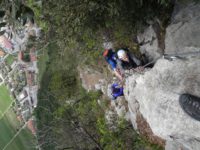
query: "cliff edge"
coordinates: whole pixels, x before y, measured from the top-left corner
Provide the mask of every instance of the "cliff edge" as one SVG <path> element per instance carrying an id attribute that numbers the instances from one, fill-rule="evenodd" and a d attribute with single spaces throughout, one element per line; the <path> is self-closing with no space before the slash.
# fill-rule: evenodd
<path id="1" fill-rule="evenodd" d="M 152 69 L 148 69 L 142 74 L 134 74 L 126 79 L 125 97 L 128 102 L 129 110 L 131 115 L 130 118 L 135 129 L 142 130 L 138 120 L 142 117 L 146 123 L 152 135 L 162 140 L 166 141 L 166 145 L 165 149 L 171 150 L 179 149 L 198 150 L 200 146 L 200 122 L 192 118 L 184 112 L 179 103 L 179 98 L 181 94 L 186 93 L 200 97 L 200 66 L 199 68 L 200 60 L 200 27 L 199 29 L 200 21 L 200 3 L 191 3 L 180 4 L 176 4 L 171 20 L 171 24 L 166 29 L 164 53 L 167 54 L 177 55 L 181 57 L 174 59 L 165 59 L 161 56 Z M 140 46 L 143 52 L 147 53 L 150 57 L 155 59 L 159 54 L 157 44 L 150 44 L 156 42 L 157 38 L 151 26 L 137 39 L 153 39 L 153 41 Z"/>

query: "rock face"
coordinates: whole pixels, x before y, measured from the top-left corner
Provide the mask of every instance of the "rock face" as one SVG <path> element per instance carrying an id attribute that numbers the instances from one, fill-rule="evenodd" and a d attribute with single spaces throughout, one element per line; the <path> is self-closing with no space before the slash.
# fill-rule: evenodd
<path id="1" fill-rule="evenodd" d="M 171 24 L 166 28 L 165 47 L 165 54 L 184 54 L 182 59 L 179 58 L 172 61 L 162 58 L 160 58 L 152 69 L 146 69 L 142 74 L 136 73 L 126 79 L 125 92 L 124 90 L 125 98 L 128 103 L 128 108 L 123 99 L 116 100 L 118 106 L 115 102 L 111 102 L 111 110 L 108 110 L 106 114 L 108 122 L 112 119 L 113 114 L 130 119 L 134 128 L 144 135 L 148 136 L 150 140 L 165 146 L 165 150 L 199 150 L 200 146 L 200 122 L 192 118 L 184 112 L 179 103 L 179 98 L 181 94 L 186 93 L 200 97 L 200 41 L 200 4 L 196 4 L 190 2 L 190 4 L 176 4 L 172 17 Z M 138 35 L 138 41 L 141 45 L 140 48 L 141 52 L 147 54 L 151 60 L 163 56 L 160 52 L 159 43 L 155 32 L 152 25 L 145 30 L 143 34 Z M 108 83 L 102 79 L 106 78 L 100 73 L 92 71 L 89 69 L 80 70 L 83 85 L 86 89 L 91 90 L 97 89 L 103 91 L 104 94 L 107 94 Z M 112 43 L 104 43 L 104 47 L 108 48 L 112 47 Z"/>
<path id="2" fill-rule="evenodd" d="M 200 122 L 192 118 L 183 111 L 179 103 L 179 98 L 181 94 L 186 93 L 200 97 L 200 66 L 199 68 L 200 60 L 200 27 L 199 29 L 200 21 L 200 4 L 191 3 L 189 4 L 177 4 L 174 11 L 171 23 L 166 29 L 165 48 L 165 53 L 169 54 L 192 53 L 184 55 L 184 59 L 177 59 L 170 61 L 163 58 L 159 59 L 151 70 L 147 71 L 143 74 L 135 74 L 126 79 L 125 97 L 128 103 L 132 123 L 135 129 L 140 128 L 138 122 L 138 114 L 141 114 L 148 124 L 154 135 L 158 136 L 166 141 L 166 150 L 175 150 L 179 149 L 194 150 L 199 150 L 200 146 Z M 155 47 L 155 52 L 151 52 L 155 45 L 145 50 L 147 50 L 153 58 L 157 52 L 158 48 Z M 148 39 L 150 34 L 146 34 L 148 37 L 142 39 Z M 145 48 L 143 44 L 141 48 Z"/>
<path id="3" fill-rule="evenodd" d="M 173 52 L 181 53 L 200 50 L 199 49 L 200 45 L 200 30 L 199 26 L 200 22 L 200 4 L 191 3 L 189 4 L 184 5 L 182 4 L 178 4 L 175 6 L 175 10 L 173 14 L 172 23 L 167 27 L 166 31 L 165 48 L 166 46 L 165 53 L 175 53 Z"/>
<path id="4" fill-rule="evenodd" d="M 200 68 L 198 68 L 200 61 L 200 57 L 195 58 L 190 58 L 186 61 L 180 60 L 170 61 L 163 59 L 159 60 L 154 67 L 154 68 L 147 72 L 143 75 L 138 75 L 129 77 L 126 81 L 126 85 L 125 96 L 129 103 L 130 107 L 139 107 L 137 108 L 132 108 L 131 111 L 140 112 L 148 123 L 154 134 L 166 140 L 175 140 L 182 143 L 182 141 L 187 142 L 194 140 L 200 140 L 200 122 L 197 121 L 188 116 L 181 108 L 179 104 L 179 95 L 183 93 L 189 93 L 200 97 Z M 132 117 L 137 119 L 137 113 Z M 133 104 L 137 104 L 137 102 L 139 106 L 133 106 Z M 184 145 L 189 148 L 192 145 Z M 135 119 L 134 125 L 137 123 Z M 200 146 L 200 143 L 197 144 Z"/>
<path id="5" fill-rule="evenodd" d="M 85 67 L 83 68 L 78 67 L 80 77 L 82 82 L 82 87 L 88 91 L 88 92 L 92 90 L 95 91 L 99 90 L 103 93 L 104 101 L 111 101 L 108 103 L 110 103 L 109 107 L 105 110 L 105 116 L 106 122 L 110 130 L 115 130 L 116 128 L 117 123 L 119 120 L 119 118 L 125 118 L 126 120 L 130 120 L 129 113 L 127 106 L 127 101 L 123 98 L 125 97 L 119 97 L 115 100 L 111 100 L 110 96 L 111 94 L 111 86 L 115 81 L 115 79 L 110 80 L 107 78 L 105 78 L 104 74 L 103 74 L 96 70 Z M 98 104 L 103 106 L 103 100 L 98 100 Z M 113 83 L 109 83 L 112 81 L 113 81 Z"/>
<path id="6" fill-rule="evenodd" d="M 154 30 L 153 26 L 152 25 L 149 27 L 142 33 L 137 36 L 137 40 L 140 45 L 141 45 L 140 48 L 141 53 L 143 54 L 145 53 L 149 59 L 149 60 L 153 60 L 159 57 L 160 55 L 161 57 L 160 50 L 160 49 L 158 45 L 158 41 L 156 33 Z"/>
<path id="7" fill-rule="evenodd" d="M 107 88 L 105 86 L 107 83 L 105 79 L 104 80 L 104 75 L 101 73 L 95 70 L 91 69 L 90 69 L 86 67 L 87 68 L 81 69 L 83 68 L 78 68 L 81 80 L 82 80 L 82 84 L 83 88 L 84 88 L 88 91 L 95 90 L 100 90 L 104 93 L 106 93 Z"/>

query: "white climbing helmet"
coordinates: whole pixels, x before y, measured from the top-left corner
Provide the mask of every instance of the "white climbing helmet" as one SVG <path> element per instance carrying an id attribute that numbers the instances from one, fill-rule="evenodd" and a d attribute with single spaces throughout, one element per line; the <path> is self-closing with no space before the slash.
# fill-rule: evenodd
<path id="1" fill-rule="evenodd" d="M 119 51 L 118 49 L 117 55 L 119 59 L 124 58 L 122 57 L 126 56 L 126 52 L 124 50 L 120 49 Z"/>

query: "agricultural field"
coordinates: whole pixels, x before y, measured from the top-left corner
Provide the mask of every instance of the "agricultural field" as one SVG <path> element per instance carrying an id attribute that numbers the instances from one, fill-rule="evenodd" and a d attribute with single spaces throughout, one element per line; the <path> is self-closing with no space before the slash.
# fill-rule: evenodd
<path id="1" fill-rule="evenodd" d="M 0 88 L 0 118 L 2 118 L 2 114 L 7 110 L 12 103 L 13 101 L 11 97 L 10 98 L 10 94 L 7 88 L 5 87 L 7 86 L 1 85 Z"/>
<path id="2" fill-rule="evenodd" d="M 15 136 L 16 134 L 23 125 L 23 123 L 18 120 L 17 119 L 16 114 L 11 110 L 13 109 L 9 109 L 8 111 L 0 121 L 0 128 L 1 132 L 0 137 L 0 149 L 3 150 L 34 150 L 35 148 L 35 141 L 36 141 L 34 137 L 31 133 L 27 128 L 22 129 L 17 136 Z"/>
<path id="3" fill-rule="evenodd" d="M 17 131 L 18 128 L 20 128 L 20 124 L 19 123 L 16 119 L 16 116 L 12 110 L 9 110 L 0 121 L 0 127 L 1 131 L 0 138 L 0 149 L 2 149 L 6 144 L 7 143 L 10 141 Z"/>
<path id="4" fill-rule="evenodd" d="M 36 142 L 35 144 L 35 140 L 34 138 L 29 130 L 25 128 L 25 129 L 22 130 L 19 134 L 13 141 L 5 150 L 33 150 L 37 149 L 35 147 Z"/>
<path id="5" fill-rule="evenodd" d="M 34 150 L 35 140 L 33 136 L 30 131 L 26 128 L 25 128 L 19 132 L 20 133 L 15 137 L 16 134 L 23 125 L 23 122 L 20 122 L 17 118 L 16 114 L 13 111 L 11 107 L 13 101 L 11 97 L 10 96 L 8 89 L 3 85 L 1 85 L 0 88 L 0 132 L 1 130 L 0 139 L 0 149 L 3 150 Z M 5 147 L 6 145 L 6 149 Z"/>

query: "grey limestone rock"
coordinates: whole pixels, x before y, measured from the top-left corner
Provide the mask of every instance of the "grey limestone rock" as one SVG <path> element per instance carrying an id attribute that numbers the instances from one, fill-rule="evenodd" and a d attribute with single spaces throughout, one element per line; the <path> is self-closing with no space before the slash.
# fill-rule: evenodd
<path id="1" fill-rule="evenodd" d="M 161 55 L 159 52 L 160 48 L 158 46 L 158 40 L 155 32 L 152 25 L 151 25 L 142 33 L 138 34 L 137 38 L 138 42 L 141 46 L 140 45 L 140 50 L 142 54 L 146 54 L 149 59 L 149 60 L 153 60 L 157 58 Z"/>
<path id="2" fill-rule="evenodd" d="M 165 47 L 165 53 L 183 53 L 188 52 L 199 51 L 200 47 L 200 26 L 199 28 L 200 22 L 200 4 L 192 3 L 188 4 L 184 4 L 186 5 L 181 4 L 177 4 L 174 11 L 171 23 L 167 28 L 166 30 Z"/>
<path id="3" fill-rule="evenodd" d="M 184 55 L 184 59 L 175 59 L 172 61 L 161 58 L 157 61 L 155 65 L 151 70 L 147 71 L 143 74 L 134 74 L 126 79 L 125 97 L 128 102 L 130 117 L 133 125 L 136 130 L 138 126 L 137 121 L 137 115 L 139 111 L 142 115 L 149 125 L 154 135 L 166 140 L 166 150 L 180 149 L 183 150 L 199 150 L 200 146 L 200 122 L 194 119 L 184 112 L 179 103 L 179 98 L 181 94 L 186 93 L 200 97 L 200 41 L 200 4 L 198 3 L 189 2 L 185 4 L 176 4 L 175 9 L 172 16 L 171 23 L 166 29 L 165 46 L 165 54 L 178 54 L 193 53 L 193 55 Z M 144 34 L 138 36 L 138 41 L 145 43 L 141 45 L 140 49 L 147 53 L 153 58 L 159 57 L 157 39 L 151 26 L 145 30 Z"/>
<path id="4" fill-rule="evenodd" d="M 200 96 L 200 67 L 198 67 L 200 62 L 200 57 L 197 56 L 196 58 L 190 58 L 186 61 L 181 60 L 169 61 L 164 59 L 160 59 L 156 64 L 154 68 L 144 74 L 134 75 L 130 77 L 126 81 L 125 96 L 129 104 L 129 108 L 131 108 L 132 114 L 131 118 L 132 118 L 134 127 L 137 121 L 133 119 L 136 118 L 137 110 L 141 113 L 148 123 L 154 134 L 166 140 L 173 141 L 181 142 L 183 145 L 187 142 L 187 145 L 193 143 L 191 141 L 195 140 L 195 142 L 200 148 L 200 142 L 197 143 L 196 139 L 200 139 L 200 122 L 195 120 L 187 115 L 182 109 L 179 104 L 179 100 L 180 94 L 185 93 L 189 93 L 195 95 Z M 197 150 L 198 146 L 192 149 Z M 188 146 L 184 146 L 189 148 L 193 145 Z"/>

